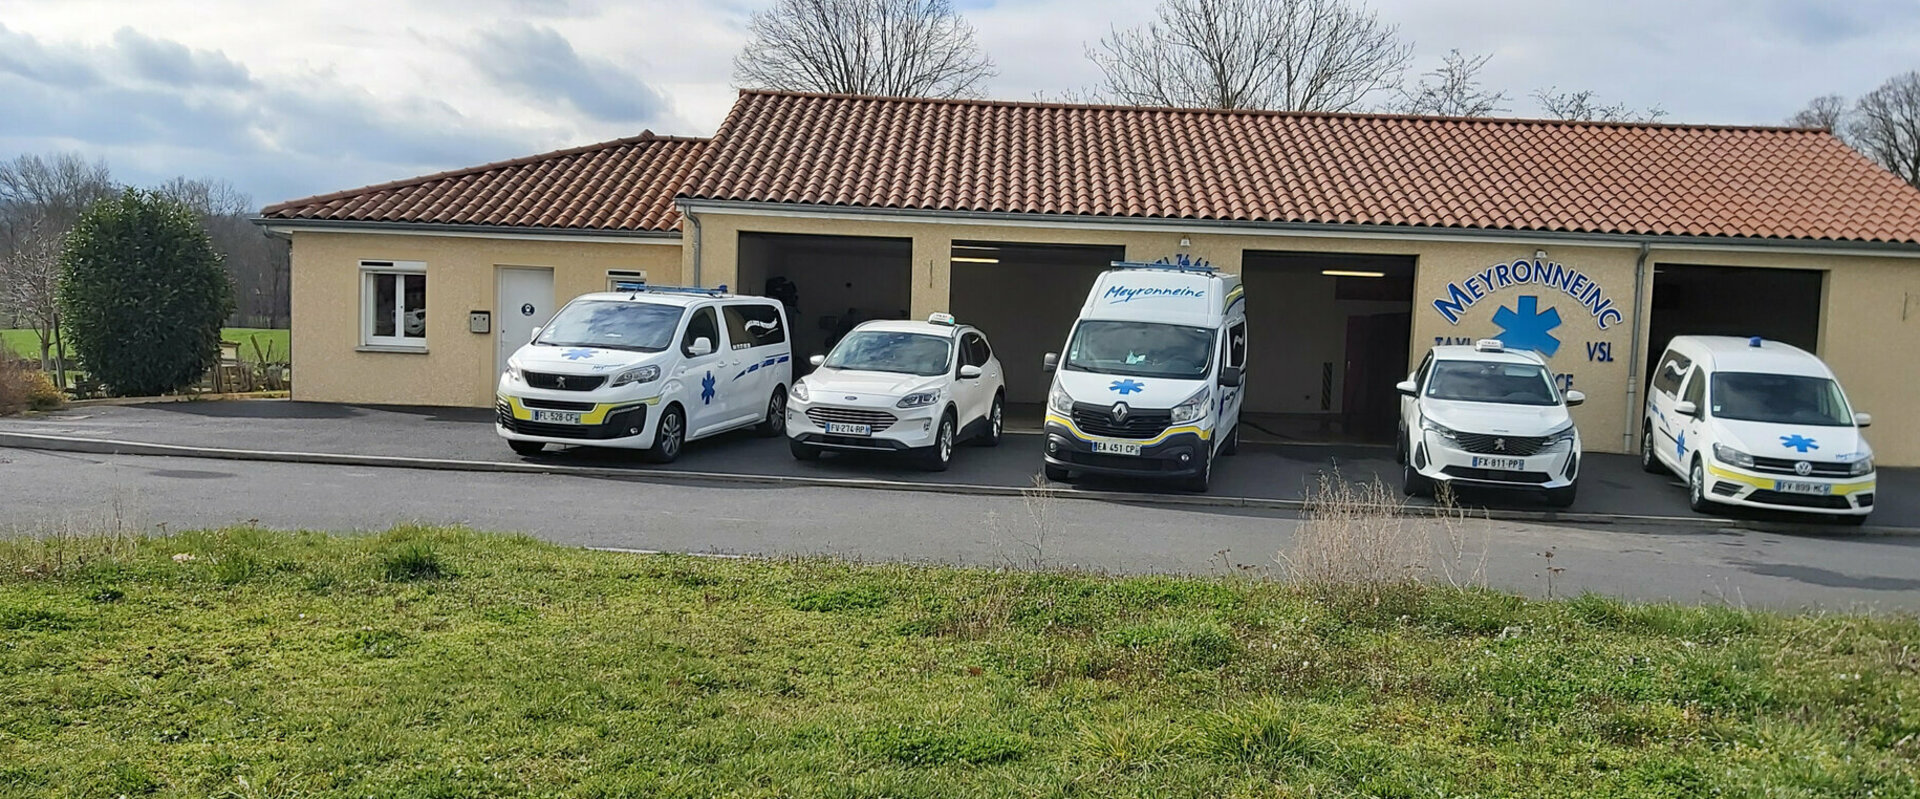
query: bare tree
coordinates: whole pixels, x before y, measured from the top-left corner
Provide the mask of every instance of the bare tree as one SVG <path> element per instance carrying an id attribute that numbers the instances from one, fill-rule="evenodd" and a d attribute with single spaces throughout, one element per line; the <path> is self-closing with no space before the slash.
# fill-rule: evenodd
<path id="1" fill-rule="evenodd" d="M 1804 108 L 1787 118 L 1786 124 L 1794 127 L 1822 129 L 1839 134 L 1843 132 L 1845 118 L 1848 112 L 1848 101 L 1843 95 L 1829 94 L 1812 99 Z"/>
<path id="2" fill-rule="evenodd" d="M 1145 105 L 1312 111 L 1347 111 L 1359 107 L 1372 95 L 1398 83 L 1411 57 L 1411 48 L 1400 40 L 1397 27 L 1380 21 L 1374 12 L 1345 0 L 1161 0 L 1157 21 L 1128 31 L 1113 30 L 1087 55 L 1104 71 L 1106 93 L 1123 102 Z"/>
<path id="3" fill-rule="evenodd" d="M 1500 105 L 1506 98 L 1505 91 L 1488 91 L 1478 78 L 1479 73 L 1492 56 L 1488 54 L 1469 57 L 1454 48 L 1445 58 L 1442 66 L 1423 75 L 1421 80 L 1410 89 L 1401 89 L 1401 98 L 1395 109 L 1402 113 L 1470 117 L 1488 116 L 1506 110 Z"/>
<path id="4" fill-rule="evenodd" d="M 1920 72 L 1907 72 L 1890 79 L 1858 101 L 1846 127 L 1851 144 L 1872 159 L 1913 185 L 1920 186 Z"/>
<path id="5" fill-rule="evenodd" d="M 42 368 L 64 373 L 54 289 L 58 261 L 64 236 L 85 209 L 114 190 L 106 163 L 87 160 L 75 153 L 60 153 L 47 156 L 25 155 L 0 163 L 0 309 L 35 330 L 39 345 Z"/>
<path id="6" fill-rule="evenodd" d="M 6 249 L 0 251 L 0 304 L 8 308 L 34 330 L 39 346 L 39 358 L 42 369 L 52 371 L 60 378 L 58 384 L 64 386 L 65 366 L 64 353 L 59 340 L 59 313 L 56 301 L 60 258 L 64 232 L 45 216 L 22 217 L 15 218 Z"/>
<path id="7" fill-rule="evenodd" d="M 748 27 L 752 39 L 734 59 L 734 80 L 739 85 L 759 88 L 868 95 L 957 97 L 976 95 L 982 83 L 994 74 L 993 65 L 977 44 L 973 28 L 960 17 L 948 0 L 781 0 L 753 16 Z"/>
<path id="8" fill-rule="evenodd" d="M 227 181 L 213 178 L 191 179 L 176 176 L 160 185 L 155 191 L 195 211 L 219 254 L 235 288 L 235 324 L 248 327 L 281 327 L 287 318 L 289 257 L 285 241 L 269 237 L 263 229 L 248 220 L 254 208 L 252 198 Z"/>
<path id="9" fill-rule="evenodd" d="M 1546 115 L 1556 119 L 1589 121 L 1655 123 L 1667 116 L 1667 112 L 1656 104 L 1644 110 L 1631 108 L 1623 103 L 1601 104 L 1592 90 L 1561 92 L 1555 86 L 1534 91 L 1533 95 Z"/>

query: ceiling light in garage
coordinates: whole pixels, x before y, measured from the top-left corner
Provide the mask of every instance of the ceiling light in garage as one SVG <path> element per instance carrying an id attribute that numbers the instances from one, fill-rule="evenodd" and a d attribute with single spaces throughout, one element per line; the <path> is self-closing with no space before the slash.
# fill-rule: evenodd
<path id="1" fill-rule="evenodd" d="M 1321 272 L 1322 276 L 1367 278 L 1380 278 L 1385 277 L 1385 273 L 1377 271 L 1368 271 L 1346 270 L 1329 269 Z"/>
<path id="2" fill-rule="evenodd" d="M 956 256 L 951 258 L 951 261 L 955 263 L 969 263 L 992 264 L 998 264 L 1001 260 L 997 258 L 965 257 Z"/>

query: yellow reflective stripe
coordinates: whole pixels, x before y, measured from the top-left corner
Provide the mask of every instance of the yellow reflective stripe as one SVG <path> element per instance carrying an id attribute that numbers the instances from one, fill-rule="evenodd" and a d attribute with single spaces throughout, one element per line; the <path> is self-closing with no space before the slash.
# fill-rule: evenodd
<path id="1" fill-rule="evenodd" d="M 1244 291 L 1244 285 L 1234 287 L 1223 300 L 1223 311 L 1230 308 L 1235 299 L 1243 295 Z"/>
<path id="2" fill-rule="evenodd" d="M 1707 464 L 1707 471 L 1722 479 L 1762 489 L 1777 490 L 1778 479 L 1753 476 L 1726 469 L 1714 464 Z M 1865 482 L 1846 484 L 1832 484 L 1831 494 L 1841 496 L 1875 491 L 1877 481 L 1865 481 Z"/>
<path id="3" fill-rule="evenodd" d="M 1157 444 L 1174 435 L 1184 433 L 1194 433 L 1204 440 L 1210 440 L 1212 431 L 1188 425 L 1169 428 L 1154 438 L 1137 441 L 1144 446 Z M 1080 439 L 1090 441 L 1119 441 L 1132 442 L 1136 440 L 1094 436 L 1083 432 L 1068 418 L 1049 411 L 1046 417 L 1047 421 L 1054 421 L 1065 425 Z"/>

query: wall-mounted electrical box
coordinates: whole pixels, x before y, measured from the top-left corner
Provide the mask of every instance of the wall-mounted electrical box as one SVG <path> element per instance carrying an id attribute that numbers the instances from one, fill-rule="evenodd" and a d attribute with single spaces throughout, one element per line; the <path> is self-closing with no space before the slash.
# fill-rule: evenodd
<path id="1" fill-rule="evenodd" d="M 469 312 L 469 329 L 471 333 L 484 334 L 491 332 L 491 312 L 487 310 L 474 310 Z"/>

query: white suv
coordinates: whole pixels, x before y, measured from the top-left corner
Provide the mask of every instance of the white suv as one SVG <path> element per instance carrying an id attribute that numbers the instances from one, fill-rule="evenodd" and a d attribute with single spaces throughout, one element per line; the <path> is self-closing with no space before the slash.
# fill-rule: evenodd
<path id="1" fill-rule="evenodd" d="M 1710 511 L 1715 503 L 1791 511 L 1835 514 L 1848 523 L 1862 524 L 1873 508 L 1876 484 L 1873 454 L 1861 431 L 1872 421 L 1867 414 L 1854 412 L 1833 373 L 1816 356 L 1782 342 L 1719 336 L 1676 336 L 1658 363 L 1648 396 L 1641 437 L 1642 467 L 1655 474 L 1671 470 L 1687 479 L 1690 505 L 1695 511 Z"/>
<path id="2" fill-rule="evenodd" d="M 983 333 L 971 326 L 957 325 L 949 314 L 933 314 L 927 322 L 873 321 L 860 324 L 840 340 L 830 354 L 811 359 L 818 370 L 794 383 L 786 416 L 786 430 L 795 459 L 816 460 L 824 450 L 914 453 L 925 468 L 936 471 L 948 468 L 956 441 L 972 439 L 986 446 L 998 445 L 1003 430 L 1005 393 L 1003 371 Z"/>
<path id="3" fill-rule="evenodd" d="M 1471 346 L 1434 346 L 1411 377 L 1396 387 L 1403 396 L 1396 460 L 1403 465 L 1404 491 L 1410 496 L 1431 495 L 1436 481 L 1459 486 L 1543 491 L 1548 503 L 1562 508 L 1573 504 L 1582 445 L 1568 408 L 1582 404 L 1585 395 L 1577 391 L 1559 392 L 1549 369 L 1537 354 L 1523 350 L 1508 350 L 1497 340 L 1482 340 Z"/>

